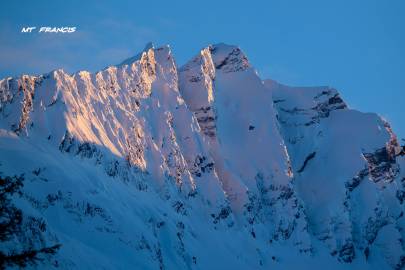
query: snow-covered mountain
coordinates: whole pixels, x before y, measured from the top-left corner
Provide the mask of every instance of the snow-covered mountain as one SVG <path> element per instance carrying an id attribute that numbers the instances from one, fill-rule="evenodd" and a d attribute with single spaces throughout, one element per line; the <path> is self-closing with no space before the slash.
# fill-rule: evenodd
<path id="1" fill-rule="evenodd" d="M 401 269 L 405 267 L 405 220 L 403 216 L 405 195 L 405 148 L 400 146 L 388 123 L 376 114 L 362 113 L 349 108 L 336 90 L 328 87 L 288 87 L 271 80 L 262 80 L 240 48 L 224 44 L 207 46 L 181 68 L 177 67 L 169 46 L 155 48 L 150 44 L 140 54 L 93 74 L 86 71 L 69 74 L 61 70 L 38 76 L 24 76 L 0 80 L 0 188 L 1 214 L 0 251 L 1 267 L 27 267 L 73 269 L 275 269 L 338 269 Z"/>

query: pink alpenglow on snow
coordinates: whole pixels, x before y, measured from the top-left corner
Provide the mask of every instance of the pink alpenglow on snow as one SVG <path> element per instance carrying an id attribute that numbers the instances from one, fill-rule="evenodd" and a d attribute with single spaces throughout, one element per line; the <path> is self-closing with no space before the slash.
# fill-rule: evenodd
<path id="1" fill-rule="evenodd" d="M 399 144 L 387 121 L 373 113 L 363 113 L 348 107 L 337 90 L 329 87 L 291 87 L 260 77 L 241 49 L 236 46 L 217 44 L 206 47 L 182 67 L 177 66 L 169 46 L 155 47 L 149 43 L 142 52 L 116 65 L 94 73 L 85 71 L 69 74 L 60 69 L 38 76 L 25 75 L 0 80 L 0 180 L 5 229 L 0 247 L 4 268 L 26 264 L 46 269 L 101 269 L 326 269 L 402 269 L 405 265 L 405 148 Z"/>

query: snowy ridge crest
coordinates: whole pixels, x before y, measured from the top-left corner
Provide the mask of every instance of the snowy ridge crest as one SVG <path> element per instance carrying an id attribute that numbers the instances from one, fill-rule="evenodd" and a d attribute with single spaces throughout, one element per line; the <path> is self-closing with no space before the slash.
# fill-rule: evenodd
<path id="1" fill-rule="evenodd" d="M 290 87 L 271 80 L 261 80 L 239 47 L 220 43 L 204 48 L 186 64 L 178 68 L 169 46 L 156 47 L 149 43 L 140 54 L 95 73 L 85 71 L 69 74 L 60 69 L 38 76 L 0 79 L 0 180 L 5 217 L 11 233 L 1 241 L 0 251 L 8 267 L 14 264 L 11 254 L 36 254 L 42 258 L 41 268 L 96 268 L 122 269 L 135 267 L 145 269 L 251 269 L 269 268 L 282 269 L 301 268 L 324 269 L 325 265 L 333 269 L 402 269 L 405 265 L 404 203 L 405 199 L 405 147 L 400 146 L 387 121 L 372 113 L 363 113 L 349 108 L 336 89 L 328 87 Z"/>

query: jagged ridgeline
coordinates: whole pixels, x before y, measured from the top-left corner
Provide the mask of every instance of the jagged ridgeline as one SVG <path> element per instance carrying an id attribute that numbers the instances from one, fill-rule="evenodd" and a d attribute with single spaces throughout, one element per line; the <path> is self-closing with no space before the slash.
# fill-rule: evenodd
<path id="1" fill-rule="evenodd" d="M 335 89 L 328 87 L 289 87 L 260 77 L 239 47 L 222 44 L 207 46 L 181 68 L 177 67 L 169 46 L 155 48 L 149 44 L 143 52 L 116 65 L 95 73 L 85 71 L 69 74 L 61 70 L 38 76 L 24 76 L 0 80 L 0 183 L 1 219 L 0 268 L 27 267 L 47 269 L 326 269 L 402 269 L 405 265 L 405 219 L 403 215 L 405 195 L 405 149 L 398 142 L 388 123 L 376 114 L 360 112 L 349 108 Z"/>

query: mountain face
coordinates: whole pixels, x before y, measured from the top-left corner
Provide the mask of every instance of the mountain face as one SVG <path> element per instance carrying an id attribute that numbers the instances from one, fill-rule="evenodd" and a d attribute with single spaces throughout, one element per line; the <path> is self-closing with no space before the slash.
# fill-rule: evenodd
<path id="1" fill-rule="evenodd" d="M 0 183 L 1 219 L 0 268 L 26 267 L 50 269 L 325 269 L 403 269 L 405 265 L 405 219 L 404 215 L 405 185 L 405 148 L 400 146 L 388 123 L 376 114 L 360 112 L 349 108 L 336 90 L 328 87 L 289 87 L 270 80 L 262 80 L 240 48 L 223 43 L 206 47 L 181 68 L 177 67 L 169 46 L 157 48 L 149 45 L 138 55 L 93 74 L 86 71 L 69 74 L 61 70 L 38 76 L 24 76 L 0 80 Z"/>

